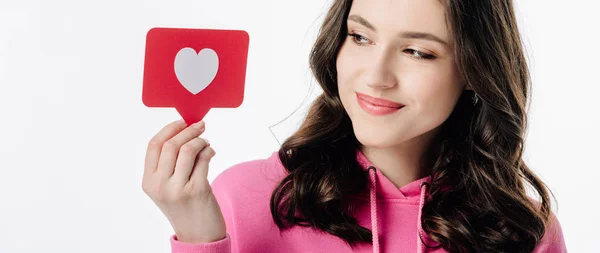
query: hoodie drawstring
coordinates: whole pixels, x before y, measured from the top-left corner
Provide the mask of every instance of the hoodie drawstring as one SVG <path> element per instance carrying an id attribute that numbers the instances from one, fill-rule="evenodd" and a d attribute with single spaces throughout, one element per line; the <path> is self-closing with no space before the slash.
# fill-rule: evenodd
<path id="1" fill-rule="evenodd" d="M 417 235 L 417 251 L 418 253 L 422 253 L 423 252 L 422 243 L 421 237 L 423 233 L 422 226 L 421 222 L 422 210 L 424 203 L 425 196 L 426 190 L 423 190 L 423 186 L 427 187 L 427 185 L 424 181 L 420 186 L 421 194 L 420 199 L 418 212 Z"/>
<path id="2" fill-rule="evenodd" d="M 371 219 L 372 232 L 373 252 L 378 253 L 380 252 L 378 228 L 377 212 L 376 195 L 377 179 L 376 168 L 372 166 L 368 166 L 368 170 L 370 181 L 370 197 Z M 422 233 L 422 226 L 421 221 L 422 209 L 424 202 L 426 190 L 423 190 L 423 186 L 428 186 L 424 181 L 420 186 L 420 198 L 418 215 L 417 230 L 417 253 L 424 253 L 423 249 L 421 237 Z"/>
<path id="3" fill-rule="evenodd" d="M 380 251 L 379 247 L 378 226 L 377 228 L 378 220 L 377 222 L 376 193 L 377 180 L 376 176 L 375 167 L 371 166 L 368 169 L 371 183 L 370 186 L 370 200 L 372 231 L 373 253 L 379 253 Z"/>

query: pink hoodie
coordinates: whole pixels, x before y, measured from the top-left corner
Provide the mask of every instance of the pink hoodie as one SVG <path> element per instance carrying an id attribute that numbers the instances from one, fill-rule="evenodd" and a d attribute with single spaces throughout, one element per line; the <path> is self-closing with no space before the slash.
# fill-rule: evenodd
<path id="1" fill-rule="evenodd" d="M 395 253 L 400 252 L 435 253 L 448 252 L 440 248 L 435 249 L 425 247 L 424 243 L 433 246 L 438 245 L 430 240 L 422 231 L 420 221 L 421 209 L 423 205 L 426 185 L 421 183 L 430 181 L 430 176 L 413 181 L 399 189 L 367 160 L 362 152 L 357 151 L 357 159 L 364 169 L 369 171 L 371 186 L 369 195 L 358 196 L 356 200 L 358 204 L 355 213 L 358 224 L 373 231 L 373 244 L 362 243 L 353 251 L 342 239 L 315 229 L 297 226 L 281 234 L 272 219 L 269 207 L 270 196 L 275 186 L 285 175 L 285 170 L 275 151 L 269 158 L 244 162 L 231 167 L 220 174 L 212 183 L 212 187 L 225 219 L 227 228 L 227 237 L 219 241 L 201 244 L 181 243 L 174 234 L 170 238 L 172 253 L 223 253 L 238 252 L 242 253 L 287 252 L 325 252 L 330 253 L 353 252 Z M 567 252 L 560 224 L 556 216 L 551 214 L 552 223 L 534 253 L 560 253 Z M 418 233 L 422 236 L 423 242 L 419 238 Z"/>

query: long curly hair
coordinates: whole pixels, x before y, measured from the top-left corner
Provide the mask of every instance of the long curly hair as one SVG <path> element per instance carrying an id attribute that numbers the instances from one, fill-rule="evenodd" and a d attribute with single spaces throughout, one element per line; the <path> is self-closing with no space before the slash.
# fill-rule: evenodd
<path id="1" fill-rule="evenodd" d="M 459 99 L 456 106 L 427 151 L 427 164 L 433 171 L 428 197 L 423 207 L 421 220 L 424 232 L 437 244 L 430 247 L 442 247 L 449 252 L 531 252 L 544 235 L 551 213 L 550 190 L 523 161 L 524 136 L 527 126 L 526 110 L 531 83 L 521 38 L 518 30 L 512 0 L 449 0 L 441 2 L 445 5 L 448 26 L 454 36 L 456 61 L 460 73 L 472 91 L 466 89 Z M 372 231 L 359 225 L 352 215 L 354 195 L 368 191 L 368 175 L 356 161 L 356 150 L 361 145 L 354 134 L 350 119 L 344 109 L 337 90 L 336 57 L 347 35 L 346 21 L 353 0 L 335 0 L 328 11 L 310 55 L 310 67 L 323 92 L 312 104 L 300 128 L 281 145 L 278 155 L 288 173 L 275 188 L 270 199 L 271 214 L 278 227 L 284 230 L 296 225 L 316 228 L 342 239 L 354 248 L 357 243 L 371 243 Z M 525 181 L 540 197 L 539 204 L 527 195 Z M 470 100 L 474 92 L 480 97 L 480 104 L 474 107 Z"/>

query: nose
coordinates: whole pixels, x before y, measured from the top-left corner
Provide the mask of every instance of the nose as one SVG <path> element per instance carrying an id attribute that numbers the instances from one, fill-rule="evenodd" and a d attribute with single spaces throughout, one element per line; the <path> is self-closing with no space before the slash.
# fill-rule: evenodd
<path id="1" fill-rule="evenodd" d="M 366 72 L 366 84 L 372 88 L 377 89 L 388 89 L 393 87 L 397 85 L 397 80 L 393 66 L 392 57 L 391 55 L 384 53 L 377 55 L 372 62 L 371 66 L 367 67 L 368 69 Z"/>

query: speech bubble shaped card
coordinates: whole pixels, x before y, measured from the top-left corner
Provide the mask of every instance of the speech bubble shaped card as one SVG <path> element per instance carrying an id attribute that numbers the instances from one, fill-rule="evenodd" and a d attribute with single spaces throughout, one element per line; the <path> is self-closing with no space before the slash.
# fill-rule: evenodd
<path id="1" fill-rule="evenodd" d="M 243 102 L 249 41 L 248 32 L 241 30 L 197 29 L 185 28 L 163 28 L 157 27 L 149 30 L 146 39 L 142 99 L 144 104 L 148 107 L 174 107 L 188 124 L 192 124 L 201 120 L 211 108 L 238 108 Z"/>

